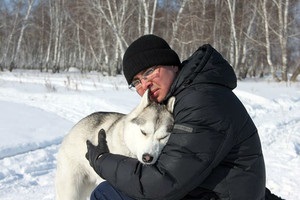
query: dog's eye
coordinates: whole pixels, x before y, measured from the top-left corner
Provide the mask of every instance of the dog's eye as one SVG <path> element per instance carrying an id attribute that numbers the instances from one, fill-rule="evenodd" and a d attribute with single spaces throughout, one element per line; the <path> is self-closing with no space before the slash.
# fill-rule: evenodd
<path id="1" fill-rule="evenodd" d="M 165 139 L 170 135 L 166 135 L 164 136 L 159 139 L 160 140 L 164 140 Z"/>
<path id="2" fill-rule="evenodd" d="M 145 132 L 142 130 L 141 129 L 141 133 L 146 136 L 147 135 L 146 132 Z"/>

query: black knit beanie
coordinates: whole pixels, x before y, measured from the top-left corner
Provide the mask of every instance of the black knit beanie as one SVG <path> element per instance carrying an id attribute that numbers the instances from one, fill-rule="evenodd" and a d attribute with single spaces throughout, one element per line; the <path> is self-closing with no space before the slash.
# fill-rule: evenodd
<path id="1" fill-rule="evenodd" d="M 163 39 L 157 36 L 153 35 L 144 35 L 139 38 L 132 43 L 127 49 L 123 57 L 123 72 L 128 83 L 131 84 L 134 76 L 140 72 L 150 67 L 158 65 L 173 66 L 180 66 L 181 64 L 179 57 L 175 51 L 171 49 L 167 42 Z"/>

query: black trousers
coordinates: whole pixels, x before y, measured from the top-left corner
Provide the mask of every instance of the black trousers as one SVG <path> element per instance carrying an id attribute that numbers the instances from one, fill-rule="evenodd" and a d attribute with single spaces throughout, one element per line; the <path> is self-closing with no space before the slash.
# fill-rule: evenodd
<path id="1" fill-rule="evenodd" d="M 91 200 L 134 200 L 134 199 L 127 196 L 113 187 L 113 186 L 106 181 L 104 181 L 98 185 L 91 195 Z M 203 189 L 199 190 L 199 187 L 198 189 L 189 193 L 190 194 L 186 196 L 181 200 L 219 200 L 219 198 L 214 192 L 207 190 Z M 265 200 L 285 200 L 271 193 L 271 191 L 267 188 L 266 187 L 265 194 Z"/>

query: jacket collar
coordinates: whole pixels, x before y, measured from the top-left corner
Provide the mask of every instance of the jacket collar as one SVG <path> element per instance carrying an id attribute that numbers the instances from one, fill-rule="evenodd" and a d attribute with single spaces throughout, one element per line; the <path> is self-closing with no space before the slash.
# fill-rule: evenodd
<path id="1" fill-rule="evenodd" d="M 180 71 L 178 75 L 175 79 L 170 89 L 168 94 L 165 99 L 167 99 L 172 96 L 175 96 L 187 87 L 191 86 L 190 85 L 203 83 L 214 84 L 222 85 L 231 89 L 231 90 L 235 88 L 237 83 L 237 79 L 233 69 L 231 65 L 223 58 L 221 54 L 214 49 L 211 45 L 205 44 L 197 49 L 188 59 L 182 62 L 182 66 Z"/>

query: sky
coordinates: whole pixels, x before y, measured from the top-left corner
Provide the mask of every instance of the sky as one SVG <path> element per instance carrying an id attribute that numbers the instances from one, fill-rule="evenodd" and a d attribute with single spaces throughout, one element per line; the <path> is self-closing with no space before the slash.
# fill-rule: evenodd
<path id="1" fill-rule="evenodd" d="M 104 76 L 94 72 L 83 74 L 75 71 L 56 74 L 33 71 L 0 72 L 0 200 L 14 200 L 18 199 L 29 200 L 55 200 L 54 185 L 54 180 L 56 168 L 56 156 L 62 140 L 75 123 L 92 112 L 99 111 L 108 111 L 128 113 L 139 103 L 140 97 L 133 91 L 129 90 L 123 76 L 112 77 Z M 267 186 L 274 193 L 286 199 L 293 200 L 299 199 L 300 171 L 300 83 L 276 83 L 266 79 L 264 80 L 244 80 L 238 82 L 238 86 L 234 91 L 245 106 L 257 127 L 259 132 L 266 164 Z"/>

